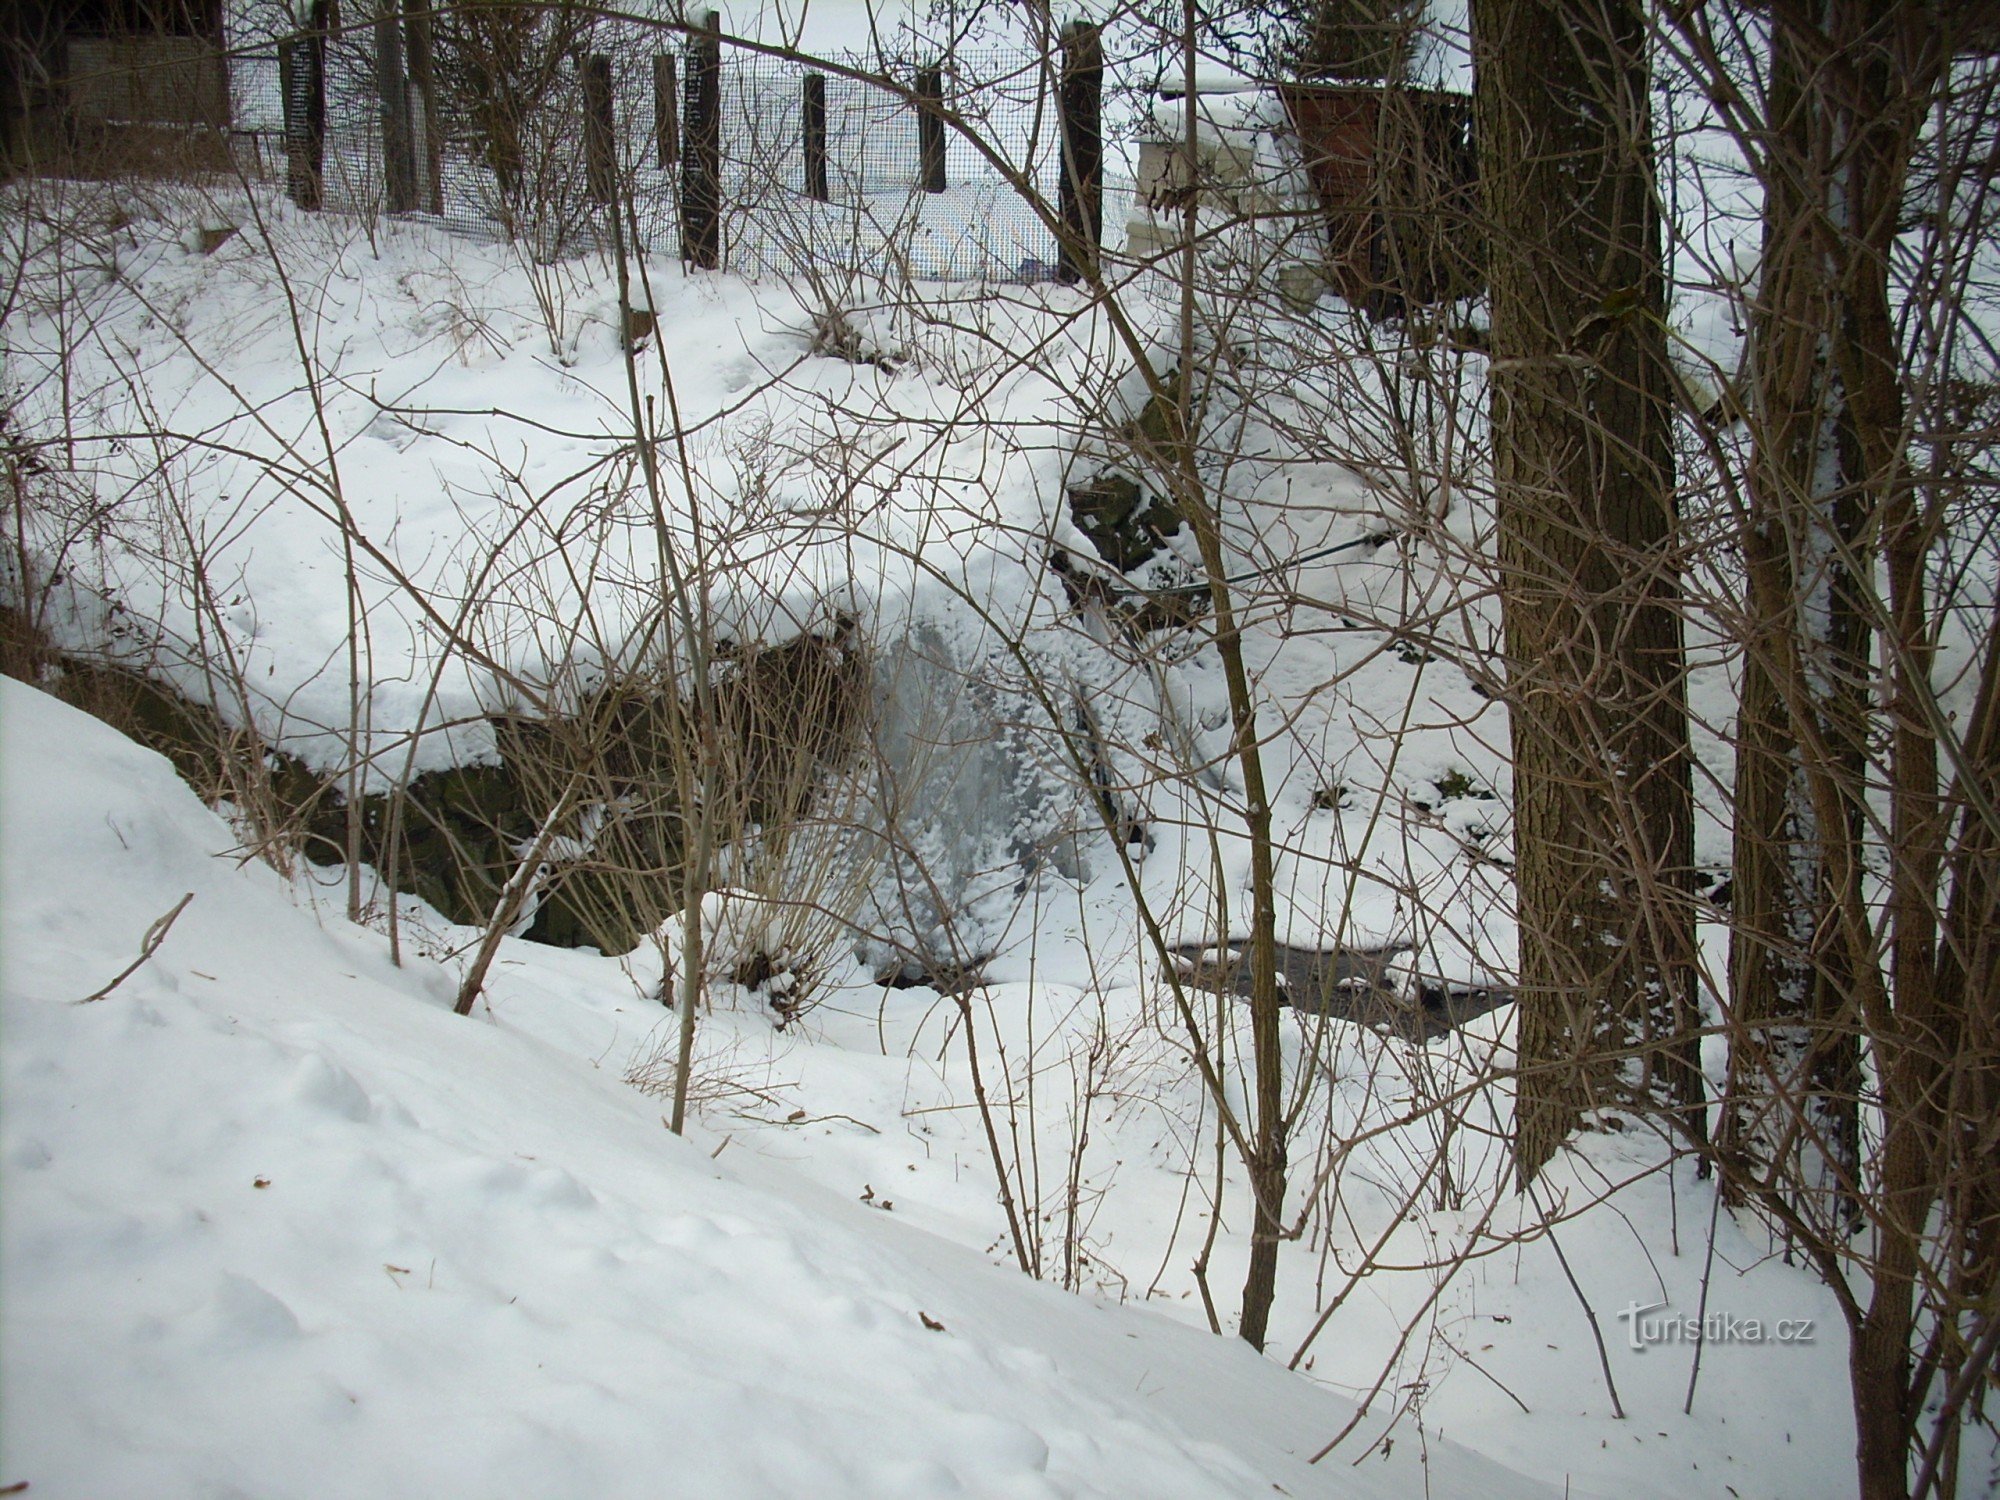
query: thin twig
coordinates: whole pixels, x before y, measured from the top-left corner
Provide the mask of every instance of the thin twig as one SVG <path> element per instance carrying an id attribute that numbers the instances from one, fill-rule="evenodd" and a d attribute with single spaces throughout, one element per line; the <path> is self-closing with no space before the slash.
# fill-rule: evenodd
<path id="1" fill-rule="evenodd" d="M 1959 1419 L 1959 1413 L 1982 1377 L 1991 1368 L 2000 1349 L 2000 1316 L 1995 1316 L 1994 1298 L 1989 1297 L 1986 1310 L 1987 1322 L 1983 1335 L 1962 1366 L 1938 1410 L 1931 1438 L 1922 1450 L 1922 1463 L 1911 1491 L 1912 1500 L 1923 1500 L 1937 1480 L 1940 1462 L 1949 1436 Z"/>
<path id="2" fill-rule="evenodd" d="M 1560 1245 L 1554 1230 L 1554 1225 L 1540 1199 L 1534 1181 L 1531 1177 L 1526 1184 L 1528 1193 L 1542 1219 L 1549 1242 L 1570 1285 L 1584 1311 L 1592 1332 L 1615 1418 L 1622 1420 L 1626 1417 L 1616 1388 L 1600 1326 L 1592 1305 L 1582 1290 Z"/>
<path id="3" fill-rule="evenodd" d="M 138 957 L 122 971 L 99 990 L 72 1003 L 88 1004 L 106 997 L 154 956 L 178 917 L 194 898 L 194 892 L 189 891 L 174 906 L 151 924 L 144 935 Z"/>
<path id="4" fill-rule="evenodd" d="M 1685 1416 L 1691 1414 L 1705 1344 L 1706 1316 L 1715 1252 L 1715 1241 L 1723 1192 L 1722 1183 L 1715 1185 L 1697 1316 L 1697 1334 L 1683 1411 Z"/>

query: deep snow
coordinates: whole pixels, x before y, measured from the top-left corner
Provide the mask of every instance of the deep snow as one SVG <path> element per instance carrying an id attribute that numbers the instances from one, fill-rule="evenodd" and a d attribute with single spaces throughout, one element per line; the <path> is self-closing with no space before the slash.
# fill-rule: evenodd
<path id="1" fill-rule="evenodd" d="M 474 1021 L 447 1014 L 471 934 L 411 905 L 408 969 L 306 881 L 286 888 L 154 760 L 13 683 L 0 698 L 5 1019 L 1 1481 L 55 1494 L 928 1494 L 1423 1493 L 1837 1495 L 1853 1484 L 1843 1336 L 1830 1298 L 1643 1137 L 1585 1136 L 1524 1202 L 1505 1187 L 1506 1090 L 1479 1081 L 1510 1058 L 1504 1011 L 1433 1048 L 1287 1019 L 1304 1233 L 1284 1250 L 1270 1362 L 1209 1334 L 1192 1264 L 1214 1222 L 1213 1291 L 1227 1329 L 1247 1243 L 1245 1187 L 1231 1168 L 1212 1211 L 1215 1125 L 1103 844 L 1000 904 L 988 981 L 964 1003 L 834 964 L 814 1010 L 782 1031 L 755 997 L 720 986 L 701 1022 L 695 1129 L 677 1143 L 645 1093 L 663 1038 L 656 960 L 506 944 Z M 7 373 L 31 431 L 74 430 L 94 486 L 70 520 L 49 621 L 69 647 L 151 654 L 182 686 L 329 766 L 345 755 L 347 586 L 321 483 L 337 467 L 345 504 L 382 554 L 360 570 L 376 773 L 392 779 L 421 720 L 420 766 L 489 752 L 482 712 L 577 648 L 582 599 L 613 629 L 658 582 L 615 463 L 625 417 L 614 288 L 601 264 L 541 268 L 421 226 L 309 220 L 267 201 L 108 203 L 75 189 L 106 264 L 9 321 Z M 1239 915 L 1244 855 L 1226 785 L 1180 774 L 1227 749 L 1220 675 L 1207 652 L 1120 663 L 1100 623 L 1070 619 L 1040 563 L 1050 538 L 1081 546 L 1061 511 L 1068 378 L 1104 368 L 1107 344 L 1060 296 L 931 294 L 934 323 L 874 310 L 866 331 L 914 352 L 899 375 L 811 355 L 811 298 L 656 265 L 649 383 L 672 371 L 711 518 L 727 517 L 733 592 L 712 602 L 735 628 L 781 636 L 851 604 L 884 648 L 923 638 L 955 665 L 986 672 L 1009 631 L 1097 708 L 1152 816 L 1141 886 L 1183 937 L 1213 936 L 1217 894 Z M 1412 513 L 1337 465 L 1246 462 L 1231 557 L 1253 567 L 1395 525 L 1397 541 L 1285 572 L 1289 603 L 1259 600 L 1249 645 L 1273 726 L 1286 931 L 1423 941 L 1426 965 L 1468 979 L 1509 968 L 1503 719 L 1455 662 L 1491 637 L 1492 611 L 1462 567 L 1483 543 L 1476 508 Z M 1690 1347 L 1630 1348 L 1626 1308 L 1703 1306 L 1718 1314 L 1814 1320 L 1809 1344 L 1708 1346 L 1689 1417 Z M 1032 1259 L 1079 1302 L 987 1264 L 1014 1260 L 969 1066 L 976 1040 Z M 1005 843 L 1020 766 L 935 799 L 939 820 Z M 472 615 L 488 665 L 440 659 L 419 596 Z M 194 890 L 158 955 L 102 1002 L 71 1006 L 129 963 L 147 926 Z M 207 530 L 182 539 L 149 485 L 163 455 L 131 440 L 175 432 L 165 471 Z M 238 654 L 249 699 L 236 703 L 184 655 L 209 630 Z M 1567 1213 L 1554 1232 L 1601 1327 L 1627 1420 L 1614 1420 L 1587 1320 L 1542 1221 Z M 176 216 L 220 207 L 244 232 L 212 257 L 176 242 Z M 1428 620 L 1441 655 L 1327 621 Z M 606 564 L 594 594 L 563 573 L 564 544 L 586 534 Z M 1322 1465 L 1300 1463 L 1378 1386 L 1367 1417 Z M 1718 671 L 1696 683 L 1711 725 L 1731 711 Z M 208 616 L 185 589 L 190 551 L 209 568 Z M 1281 1368 L 1336 1296 L 1342 1305 L 1288 1375 Z M 927 727 L 960 773 L 977 743 Z M 829 473 L 851 480 L 839 526 L 827 520 Z M 1183 1328 L 1103 1304 L 1151 1303 Z M 1242 378 L 1283 384 L 1281 360 Z"/>
<path id="2" fill-rule="evenodd" d="M 743 1152 L 674 1137 L 616 1071 L 561 1052 L 499 1020 L 450 1015 L 451 974 L 432 962 L 394 970 L 376 934 L 317 923 L 266 868 L 233 859 L 231 832 L 183 787 L 167 762 L 31 688 L 0 681 L 5 1007 L 3 1481 L 49 1496 L 927 1496 L 1408 1495 L 1429 1479 L 1442 1493 L 1527 1497 L 1551 1492 L 1451 1444 L 1407 1445 L 1385 1462 L 1309 1469 L 1299 1458 L 1347 1418 L 1345 1405 L 1228 1341 L 1191 1332 L 1155 1315 L 1066 1297 Z M 126 966 L 143 931 L 187 891 L 194 896 L 150 962 L 101 1001 L 76 1004 Z"/>

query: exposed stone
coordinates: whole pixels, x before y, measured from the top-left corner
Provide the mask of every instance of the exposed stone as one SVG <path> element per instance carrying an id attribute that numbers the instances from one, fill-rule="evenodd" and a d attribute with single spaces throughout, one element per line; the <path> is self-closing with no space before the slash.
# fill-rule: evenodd
<path id="1" fill-rule="evenodd" d="M 677 907 L 682 847 L 673 738 L 689 734 L 688 710 L 668 693 L 626 688 L 564 722 L 503 716 L 492 719 L 500 763 L 431 771 L 413 778 L 400 800 L 381 792 L 362 799 L 362 858 L 386 876 L 393 864 L 397 890 L 417 895 L 454 923 L 479 927 L 489 920 L 501 889 L 569 777 L 580 776 L 597 792 L 596 809 L 615 800 L 620 816 L 586 835 L 582 811 L 571 834 L 594 844 L 590 859 L 549 871 L 527 937 L 554 944 L 626 952 Z M 200 797 L 212 803 L 254 788 L 266 820 L 286 823 L 285 836 L 313 863 L 344 860 L 349 829 L 341 783 L 225 723 L 213 710 L 136 671 L 57 653 L 16 611 L 0 609 L 0 666 L 168 756 Z M 717 681 L 714 696 L 732 819 L 768 825 L 799 817 L 824 771 L 852 755 L 869 707 L 869 666 L 844 623 L 831 637 L 806 635 L 776 647 L 738 647 Z"/>
<path id="2" fill-rule="evenodd" d="M 1129 572 L 1156 557 L 1166 539 L 1179 531 L 1180 517 L 1176 509 L 1163 499 L 1149 498 L 1138 482 L 1115 470 L 1108 470 L 1086 484 L 1071 486 L 1067 492 L 1073 520 L 1105 561 L 1120 572 Z"/>

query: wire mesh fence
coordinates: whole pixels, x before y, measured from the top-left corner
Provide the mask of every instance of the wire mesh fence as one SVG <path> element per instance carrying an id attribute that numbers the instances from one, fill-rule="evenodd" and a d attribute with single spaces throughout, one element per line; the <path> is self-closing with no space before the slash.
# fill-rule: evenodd
<path id="1" fill-rule="evenodd" d="M 655 30 L 597 22 L 586 34 L 485 38 L 441 32 L 433 44 L 375 24 L 288 39 L 276 53 L 233 60 L 236 124 L 303 206 L 356 214 L 410 213 L 464 232 L 511 237 L 544 259 L 603 247 L 614 207 L 644 252 L 689 255 L 690 206 L 712 205 L 715 264 L 745 274 L 791 276 L 816 269 L 850 269 L 953 282 L 1025 283 L 1054 279 L 1063 265 L 1056 225 L 1062 182 L 1060 58 L 972 52 L 939 63 L 830 60 L 822 68 L 721 45 L 709 76 L 702 72 L 701 34 L 686 45 Z M 1103 183 L 1106 224 L 1122 223 L 1130 185 Z M 712 153 L 698 155 L 697 128 L 712 75 Z"/>

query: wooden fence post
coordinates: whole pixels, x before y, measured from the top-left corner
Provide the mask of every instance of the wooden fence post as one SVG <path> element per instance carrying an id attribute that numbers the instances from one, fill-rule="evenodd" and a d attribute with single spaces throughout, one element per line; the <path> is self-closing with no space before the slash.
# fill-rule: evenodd
<path id="1" fill-rule="evenodd" d="M 324 32 L 312 30 L 286 37 L 280 44 L 280 82 L 287 160 L 287 190 L 291 199 L 301 210 L 316 211 L 322 207 L 325 124 Z"/>
<path id="2" fill-rule="evenodd" d="M 600 204 L 614 203 L 616 182 L 615 129 L 611 58 L 605 54 L 594 54 L 585 58 L 582 75 L 587 190 L 592 200 Z"/>
<path id="3" fill-rule="evenodd" d="M 654 56 L 654 116 L 657 162 L 659 169 L 667 169 L 679 161 L 680 137 L 676 59 L 670 54 L 661 53 Z"/>
<path id="4" fill-rule="evenodd" d="M 920 184 L 926 192 L 940 193 L 946 190 L 945 135 L 943 112 L 942 72 L 940 68 L 934 66 L 917 70 L 916 91 L 918 107 L 919 163 Z"/>
<path id="5" fill-rule="evenodd" d="M 1102 149 L 1101 104 L 1103 65 L 1101 37 L 1098 27 L 1079 20 L 1063 31 L 1060 93 L 1061 131 L 1060 209 L 1063 228 L 1057 279 L 1068 285 L 1095 271 L 1102 238 Z"/>
<path id="6" fill-rule="evenodd" d="M 825 74 L 807 72 L 803 80 L 802 119 L 805 191 L 809 197 L 822 202 L 830 201 L 827 150 L 827 99 Z"/>
<path id="7" fill-rule="evenodd" d="M 374 24 L 376 85 L 380 109 L 386 208 L 390 213 L 410 212 L 418 207 L 408 89 L 404 63 L 403 38 L 397 0 L 377 0 Z"/>
<path id="8" fill-rule="evenodd" d="M 442 185 L 442 150 L 443 134 L 435 82 L 432 0 L 403 0 L 407 36 L 408 68 L 418 115 L 413 132 L 420 153 L 417 158 L 423 166 L 421 195 L 429 212 L 440 215 L 444 212 Z"/>
<path id="9" fill-rule="evenodd" d="M 692 266 L 713 271 L 720 268 L 720 13 L 711 10 L 705 15 L 701 33 L 689 39 L 684 140 L 681 181 L 682 259 Z"/>

